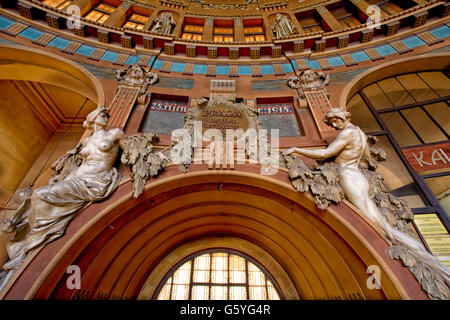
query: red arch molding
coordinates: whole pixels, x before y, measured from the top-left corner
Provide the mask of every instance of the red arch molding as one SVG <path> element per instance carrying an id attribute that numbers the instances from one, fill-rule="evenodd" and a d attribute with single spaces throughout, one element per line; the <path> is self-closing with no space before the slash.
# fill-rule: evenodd
<path id="1" fill-rule="evenodd" d="M 137 199 L 131 198 L 132 182 L 125 181 L 110 198 L 103 202 L 90 205 L 77 215 L 69 225 L 64 236 L 41 249 L 23 268 L 3 299 L 136 299 L 145 282 L 155 267 L 177 248 L 190 242 L 211 237 L 234 237 L 250 242 L 265 251 L 279 263 L 291 281 L 300 299 L 427 299 L 427 296 L 411 273 L 397 261 L 391 260 L 385 252 L 389 245 L 378 232 L 347 204 L 332 205 L 326 212 L 317 208 L 310 194 L 296 192 L 290 184 L 287 172 L 283 170 L 272 176 L 260 176 L 260 166 L 253 164 L 237 164 L 234 171 L 220 170 L 208 170 L 206 165 L 192 165 L 187 174 L 180 174 L 176 166 L 170 166 L 156 179 L 148 181 L 145 192 Z M 69 265 L 78 265 L 82 273 L 82 290 L 69 290 L 66 284 L 67 276 L 66 270 Z M 370 265 L 378 265 L 381 269 L 381 290 L 370 290 L 366 284 L 368 276 L 365 269 Z M 288 299 L 296 296 L 285 293 Z M 278 275 L 272 274 L 276 282 Z"/>

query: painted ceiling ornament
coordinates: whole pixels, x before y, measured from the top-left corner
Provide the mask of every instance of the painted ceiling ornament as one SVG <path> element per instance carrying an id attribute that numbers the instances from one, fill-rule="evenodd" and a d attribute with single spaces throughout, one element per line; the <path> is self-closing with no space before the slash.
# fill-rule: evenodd
<path id="1" fill-rule="evenodd" d="M 214 4 L 208 3 L 206 4 L 202 3 L 201 7 L 207 9 L 248 9 L 247 4 Z"/>
<path id="2" fill-rule="evenodd" d="M 158 81 L 158 75 L 155 71 L 150 71 L 136 64 L 133 64 L 128 67 L 120 69 L 115 72 L 115 77 L 119 84 L 119 85 L 123 85 L 137 87 L 141 87 L 140 94 L 145 94 L 148 87 L 154 84 Z"/>
<path id="3" fill-rule="evenodd" d="M 271 27 L 271 29 L 274 34 L 276 38 L 280 38 L 285 37 L 292 35 L 297 34 L 297 30 L 294 24 L 287 16 L 277 12 L 276 17 L 274 23 Z"/>
<path id="4" fill-rule="evenodd" d="M 330 80 L 330 75 L 322 72 L 318 72 L 310 70 L 303 70 L 299 75 L 288 78 L 288 83 L 289 87 L 293 88 L 298 90 L 300 98 L 305 98 L 304 91 L 308 91 L 323 90 L 329 98 L 329 94 L 325 86 L 328 85 Z"/>
<path id="5" fill-rule="evenodd" d="M 176 23 L 171 13 L 167 12 L 163 12 L 156 17 L 154 21 L 153 28 L 152 26 L 151 32 L 163 34 L 170 34 L 172 33 L 172 29 L 176 24 Z"/>
<path id="6" fill-rule="evenodd" d="M 372 136 L 368 139 L 361 129 L 350 122 L 350 112 L 337 108 L 331 108 L 325 116 L 324 120 L 326 124 L 340 131 L 335 140 L 325 149 L 314 149 L 290 148 L 282 153 L 287 164 L 291 181 L 294 188 L 300 192 L 311 191 L 319 208 L 326 209 L 330 203 L 340 203 L 344 197 L 359 209 L 364 216 L 381 228 L 385 236 L 391 243 L 388 253 L 392 259 L 400 260 L 404 266 L 409 268 L 431 299 L 450 299 L 450 270 L 431 254 L 425 248 L 413 232 L 407 227 L 407 223 L 413 220 L 413 215 L 404 202 L 390 194 L 383 181 L 383 177 L 376 172 L 377 162 L 385 159 L 385 152 L 381 149 L 373 147 L 375 140 Z M 295 153 L 318 160 L 313 168 L 308 167 L 298 158 L 289 155 Z"/>
<path id="7" fill-rule="evenodd" d="M 158 138 L 155 134 L 145 134 L 140 137 L 134 136 L 128 138 L 120 128 L 105 130 L 106 125 L 109 118 L 108 110 L 102 106 L 89 113 L 83 124 L 85 128 L 93 130 L 92 135 L 86 138 L 73 149 L 57 160 L 51 165 L 51 169 L 57 174 L 50 180 L 48 185 L 37 188 L 29 195 L 19 207 L 11 219 L 5 219 L 1 230 L 8 233 L 15 233 L 15 238 L 6 245 L 9 259 L 3 266 L 0 275 L 0 289 L 4 286 L 13 273 L 18 269 L 29 254 L 35 249 L 40 248 L 62 236 L 70 222 L 76 214 L 90 203 L 102 201 L 108 198 L 117 188 L 121 179 L 120 172 L 114 167 L 120 148 L 124 150 L 121 161 L 127 165 L 131 165 L 135 197 L 140 194 L 147 178 L 157 174 L 163 169 L 163 159 L 153 153 L 153 144 L 157 142 Z"/>

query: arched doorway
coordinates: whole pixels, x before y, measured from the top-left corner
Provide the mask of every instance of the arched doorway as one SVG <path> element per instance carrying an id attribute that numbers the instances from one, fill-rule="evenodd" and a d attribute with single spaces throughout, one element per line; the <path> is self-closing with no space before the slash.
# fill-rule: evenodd
<path id="1" fill-rule="evenodd" d="M 168 167 L 158 179 L 149 181 L 142 196 L 137 199 L 131 198 L 131 182 L 126 180 L 111 198 L 102 203 L 91 205 L 74 218 L 63 237 L 50 244 L 28 260 L 18 272 L 17 279 L 6 294 L 5 299 L 27 298 L 32 299 L 137 299 L 148 279 L 159 268 L 153 286 L 158 286 L 164 275 L 176 264 L 194 252 L 210 247 L 207 238 L 237 239 L 237 243 L 229 242 L 217 243 L 211 247 L 228 248 L 243 252 L 258 261 L 266 268 L 277 283 L 287 283 L 283 296 L 288 299 L 426 299 L 425 295 L 411 274 L 397 261 L 390 260 L 386 253 L 388 245 L 376 230 L 346 203 L 334 206 L 325 211 L 317 209 L 310 194 L 295 192 L 289 183 L 287 171 L 281 170 L 271 178 L 258 175 L 259 165 L 238 165 L 234 171 L 208 171 L 205 165 L 192 165 L 188 174 L 180 175 L 176 166 Z M 71 290 L 66 287 L 68 265 L 79 265 L 82 274 L 80 290 Z M 380 267 L 382 290 L 368 289 L 366 268 L 372 265 Z M 172 255 L 183 246 L 188 249 L 177 255 Z M 239 241 L 251 245 L 245 246 L 239 245 Z M 264 254 L 268 259 L 259 260 Z"/>

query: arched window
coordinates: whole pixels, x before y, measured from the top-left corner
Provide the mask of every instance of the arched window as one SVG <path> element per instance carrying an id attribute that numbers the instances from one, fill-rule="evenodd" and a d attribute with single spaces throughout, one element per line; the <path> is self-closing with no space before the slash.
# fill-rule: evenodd
<path id="1" fill-rule="evenodd" d="M 197 253 L 188 257 L 174 267 L 164 279 L 156 293 L 155 298 L 159 300 L 279 300 L 280 296 L 279 292 L 269 274 L 255 261 L 249 257 L 235 251 L 229 250 L 209 250 Z"/>

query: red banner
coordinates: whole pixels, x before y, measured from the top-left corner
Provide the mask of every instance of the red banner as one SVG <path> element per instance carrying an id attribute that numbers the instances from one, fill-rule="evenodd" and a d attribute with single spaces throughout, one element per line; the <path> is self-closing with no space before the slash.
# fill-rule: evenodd
<path id="1" fill-rule="evenodd" d="M 450 143 L 448 142 L 446 143 L 427 146 L 404 149 L 402 151 L 408 161 L 416 172 L 427 170 L 431 170 L 445 168 L 450 167 Z"/>

